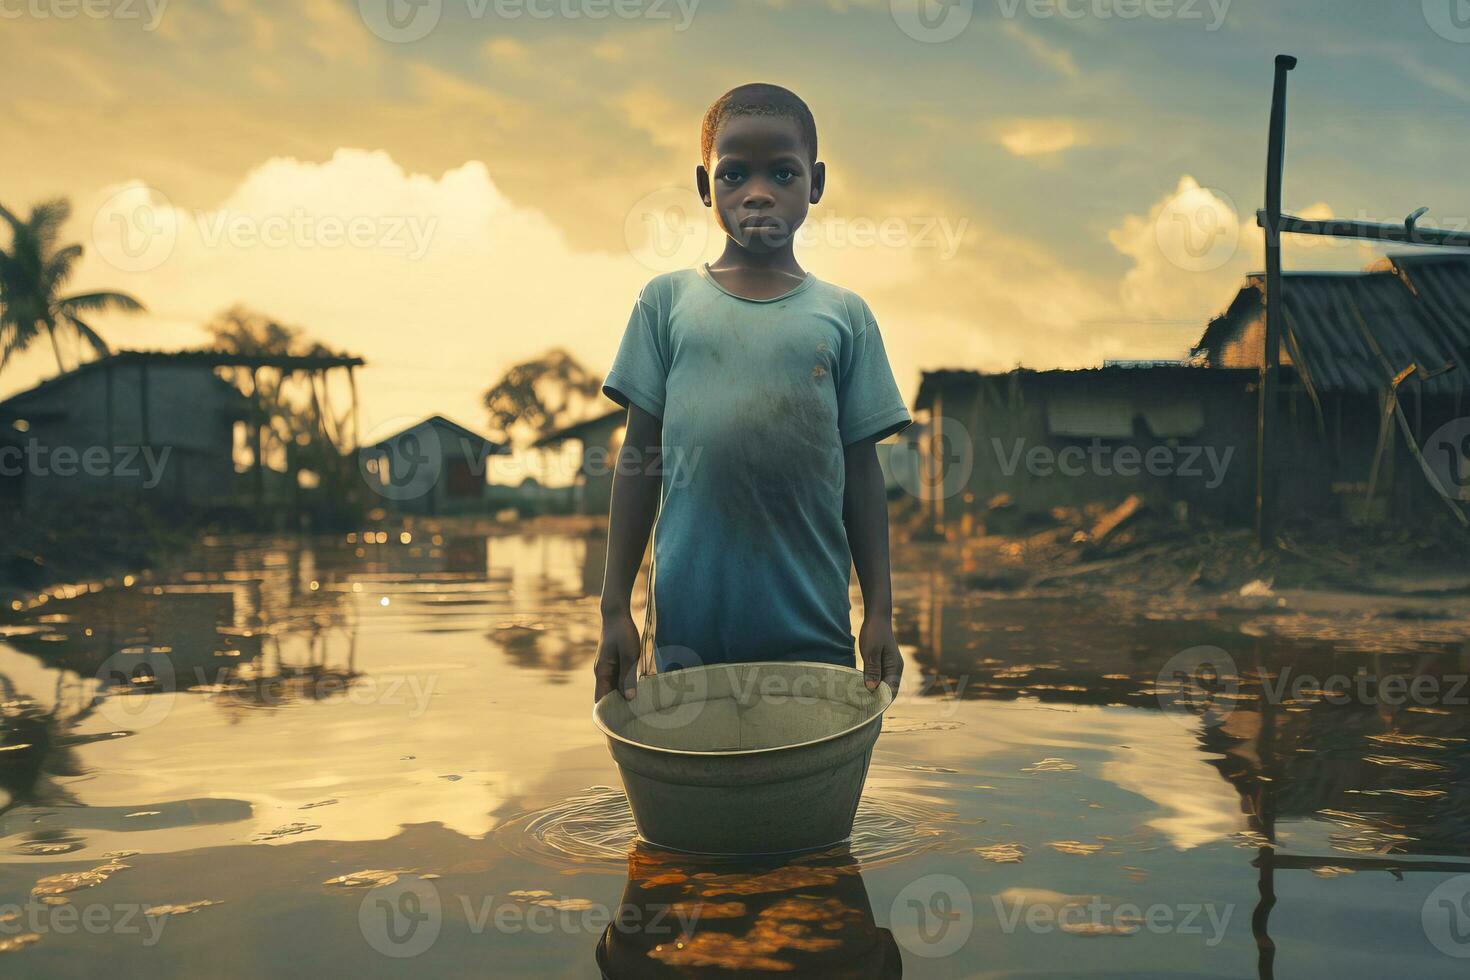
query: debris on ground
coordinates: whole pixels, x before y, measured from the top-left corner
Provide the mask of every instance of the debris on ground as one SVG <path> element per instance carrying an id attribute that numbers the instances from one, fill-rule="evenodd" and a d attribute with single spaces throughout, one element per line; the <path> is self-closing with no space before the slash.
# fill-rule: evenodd
<path id="1" fill-rule="evenodd" d="M 958 546 L 964 557 L 966 587 L 977 591 L 1010 593 L 1134 590 L 1148 595 L 1212 595 L 1254 609 L 1265 599 L 1278 606 L 1282 592 L 1303 590 L 1397 597 L 1470 597 L 1470 565 L 1465 559 L 1470 537 L 1433 519 L 1412 527 L 1401 524 L 1348 524 L 1339 520 L 1300 521 L 1284 525 L 1269 548 L 1259 548 L 1251 527 L 1227 525 L 1195 516 L 1185 506 L 1154 506 L 1132 493 L 1121 500 L 1055 507 L 1046 513 L 1019 514 L 1012 500 L 993 499 L 975 522 L 952 521 L 943 534 L 936 534 L 918 509 L 895 511 L 895 538 L 901 541 Z"/>

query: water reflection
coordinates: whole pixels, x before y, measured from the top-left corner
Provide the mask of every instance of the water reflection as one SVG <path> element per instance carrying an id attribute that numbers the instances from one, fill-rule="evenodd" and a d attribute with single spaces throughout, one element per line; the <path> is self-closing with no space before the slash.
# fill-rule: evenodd
<path id="1" fill-rule="evenodd" d="M 362 945 L 340 896 L 302 888 L 363 867 L 419 867 L 443 873 L 446 896 L 472 872 L 485 895 L 546 888 L 574 874 L 579 898 L 705 910 L 663 950 L 650 932 L 611 932 L 557 945 L 533 936 L 467 933 L 451 904 L 433 972 L 466 973 L 488 938 L 523 971 L 545 959 L 548 975 L 584 975 L 595 953 L 610 976 L 789 974 L 884 976 L 898 968 L 893 927 L 913 974 L 1175 975 L 1195 967 L 1200 940 L 1180 935 L 1108 939 L 1006 932 L 997 927 L 991 901 L 1003 895 L 1094 895 L 1175 905 L 1210 901 L 1239 911 L 1209 970 L 1218 975 L 1451 975 L 1456 964 L 1429 946 L 1419 925 L 1420 903 L 1437 882 L 1470 869 L 1470 690 L 1470 647 L 1438 621 L 1384 618 L 1381 634 L 1341 625 L 1319 630 L 1289 610 L 1200 611 L 1176 602 L 1134 615 L 1098 602 L 979 595 L 933 554 L 895 552 L 895 600 L 910 671 L 878 744 L 852 841 L 845 852 L 757 868 L 709 867 L 634 844 L 634 826 L 601 738 L 587 719 L 587 670 L 596 640 L 604 538 L 579 534 L 468 533 L 439 526 L 338 538 L 213 540 L 142 583 L 89 583 L 9 615 L 0 630 L 0 903 L 18 900 L 43 875 L 95 867 L 116 849 L 142 852 L 97 895 L 227 900 L 224 914 L 198 913 L 174 926 L 182 946 L 142 951 L 180 974 L 193 937 L 232 942 L 228 915 L 268 928 L 283 905 L 314 924 L 343 923 L 358 972 L 392 975 L 399 966 Z M 974 894 L 974 936 L 951 959 L 919 956 L 891 908 L 906 884 L 938 872 L 959 877 Z M 1199 704 L 1164 668 L 1182 649 L 1216 646 L 1231 658 Z M 328 973 L 340 950 L 288 943 L 291 966 Z M 256 870 L 199 892 L 180 887 L 223 860 Z M 18 956 L 60 956 L 84 940 L 51 935 Z M 381 854 L 425 834 L 440 843 L 432 863 L 413 850 Z M 1393 698 L 1388 677 L 1422 678 L 1421 697 Z M 1346 699 L 1334 695 L 1333 677 L 1373 679 Z M 93 948 L 98 963 L 129 950 Z"/>
<path id="2" fill-rule="evenodd" d="M 1153 712 L 1187 709 L 1180 718 L 1194 733 L 1203 758 L 1236 790 L 1249 830 L 1274 843 L 1278 822 L 1309 820 L 1334 824 L 1332 847 L 1362 853 L 1470 854 L 1470 641 L 1433 638 L 1409 644 L 1396 633 L 1385 651 L 1360 635 L 1343 641 L 1300 640 L 1292 629 L 1267 638 L 1242 634 L 1240 618 L 1212 616 L 1191 621 L 1108 615 L 1106 610 L 1052 600 L 986 601 L 934 580 L 899 613 L 904 638 L 916 648 L 915 665 L 924 676 L 920 695 L 1059 705 L 1123 706 Z M 1189 697 L 1208 699 L 1211 692 L 1170 685 L 1168 664 L 1182 652 L 1207 644 L 1226 654 L 1234 671 L 1211 680 L 1218 698 L 1213 705 L 1189 705 Z"/>
<path id="3" fill-rule="evenodd" d="M 901 953 L 891 933 L 876 923 L 859 864 L 845 847 L 782 862 L 717 862 L 672 853 L 639 843 L 628 854 L 628 876 L 617 920 L 608 925 L 596 947 L 596 960 L 604 978 L 743 977 L 782 973 L 813 978 L 901 978 Z"/>
<path id="4" fill-rule="evenodd" d="M 916 649 L 915 664 L 923 675 L 919 695 L 1058 706 L 1081 705 L 1174 712 L 1193 733 L 1201 757 L 1237 794 L 1244 828 L 1231 838 L 1252 853 L 1258 894 L 1249 923 L 1257 951 L 1256 976 L 1275 978 L 1277 947 L 1270 924 L 1279 907 L 1278 885 L 1294 871 L 1326 881 L 1357 873 L 1381 874 L 1394 881 L 1470 873 L 1470 860 L 1428 860 L 1424 856 L 1470 857 L 1470 640 L 1454 630 L 1413 628 L 1416 620 L 1442 617 L 1397 610 L 1368 625 L 1326 624 L 1280 610 L 1227 613 L 1174 610 L 1172 615 L 1128 615 L 1091 603 L 1040 598 L 994 601 L 962 590 L 941 571 L 914 572 L 899 612 L 900 639 Z M 1227 672 L 1210 676 L 1202 691 L 1197 677 L 1176 686 L 1169 683 L 1171 657 L 1206 644 L 1226 654 Z M 1307 910 L 1288 899 L 1287 915 L 1298 916 Z M 1470 917 L 1470 906 L 1452 914 Z"/>

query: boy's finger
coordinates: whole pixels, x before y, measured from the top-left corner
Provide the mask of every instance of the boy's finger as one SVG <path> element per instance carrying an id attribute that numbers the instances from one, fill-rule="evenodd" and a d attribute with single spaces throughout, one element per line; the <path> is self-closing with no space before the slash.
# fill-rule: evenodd
<path id="1" fill-rule="evenodd" d="M 603 696 L 613 689 L 616 673 L 614 664 L 600 652 L 594 666 L 595 683 L 594 694 L 594 701 L 600 701 Z"/>
<path id="2" fill-rule="evenodd" d="M 631 654 L 626 650 L 620 651 L 621 681 L 621 690 L 625 699 L 632 700 L 636 694 L 637 680 L 636 675 L 638 658 L 636 652 Z"/>
<path id="3" fill-rule="evenodd" d="M 871 655 L 864 651 L 863 656 L 863 671 L 865 679 L 865 686 L 871 691 L 876 689 L 882 675 L 882 660 L 881 655 Z"/>
<path id="4" fill-rule="evenodd" d="M 901 655 L 896 649 L 889 648 L 884 650 L 882 674 L 884 682 L 890 685 L 894 698 L 898 694 L 904 665 Z"/>

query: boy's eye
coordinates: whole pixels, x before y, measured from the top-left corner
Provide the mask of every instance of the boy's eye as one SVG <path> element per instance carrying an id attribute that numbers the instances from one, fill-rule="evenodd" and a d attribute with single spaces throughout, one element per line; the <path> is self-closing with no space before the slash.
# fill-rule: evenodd
<path id="1" fill-rule="evenodd" d="M 743 176 L 739 172 L 727 171 L 719 175 L 718 179 L 723 182 L 729 185 L 733 185 L 739 183 Z"/>
<path id="2" fill-rule="evenodd" d="M 774 175 L 775 179 L 780 183 L 788 183 L 795 179 L 796 173 L 789 168 L 779 168 Z"/>

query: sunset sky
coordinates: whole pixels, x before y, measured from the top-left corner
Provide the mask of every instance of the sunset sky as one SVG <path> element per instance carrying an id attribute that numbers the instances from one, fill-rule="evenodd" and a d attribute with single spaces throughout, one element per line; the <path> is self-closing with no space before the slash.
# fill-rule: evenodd
<path id="1" fill-rule="evenodd" d="M 1392 222 L 1428 204 L 1426 223 L 1463 228 L 1470 219 L 1470 5 L 1460 0 L 954 0 L 919 19 L 909 0 L 0 0 L 0 202 L 20 213 L 46 197 L 69 196 L 75 209 L 68 237 L 88 247 L 73 288 L 119 288 L 139 296 L 150 312 L 95 323 L 115 347 L 168 348 L 201 344 L 200 323 L 241 302 L 370 361 L 362 380 L 365 430 L 438 412 L 484 429 L 480 395 L 508 365 L 558 345 L 605 372 L 638 289 L 652 274 L 717 253 L 720 238 L 691 191 L 702 110 L 730 86 L 759 79 L 793 87 L 815 110 L 830 186 L 797 255 L 815 274 L 858 290 L 875 310 L 902 390 L 911 397 L 921 369 L 1089 366 L 1109 357 L 1180 356 L 1261 260 L 1259 208 L 1273 55 L 1294 53 L 1286 208 Z M 1288 268 L 1358 268 L 1375 254 L 1355 244 L 1305 242 L 1287 250 Z M 49 350 L 38 348 L 0 376 L 0 394 L 11 394 L 56 370 Z"/>

